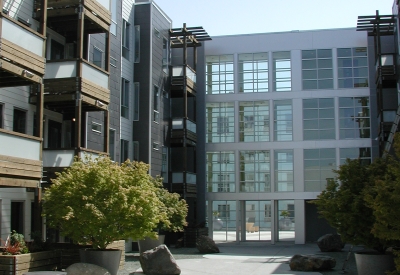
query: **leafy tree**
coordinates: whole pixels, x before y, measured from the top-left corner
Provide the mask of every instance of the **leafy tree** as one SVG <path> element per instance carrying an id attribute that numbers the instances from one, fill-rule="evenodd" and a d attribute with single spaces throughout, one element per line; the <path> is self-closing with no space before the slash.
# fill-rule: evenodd
<path id="1" fill-rule="evenodd" d="M 388 159 L 377 159 L 369 165 L 365 165 L 358 159 L 351 160 L 347 159 L 345 163 L 338 168 L 335 172 L 337 176 L 335 180 L 328 182 L 326 190 L 322 191 L 317 200 L 312 202 L 317 205 L 318 213 L 326 219 L 331 226 L 335 228 L 340 235 L 343 241 L 357 245 L 364 245 L 380 252 L 384 253 L 391 244 L 388 240 L 380 237 L 373 234 L 372 230 L 376 221 L 372 208 L 365 201 L 366 194 L 372 197 L 376 195 L 374 190 L 375 182 L 385 177 L 390 168 Z"/>
<path id="2" fill-rule="evenodd" d="M 84 244 L 90 243 L 96 249 L 104 249 L 113 241 L 127 238 L 142 239 L 147 236 L 156 237 L 154 230 L 161 221 L 167 221 L 167 213 L 162 210 L 166 208 L 158 195 L 160 191 L 160 179 L 154 179 L 148 173 L 148 165 L 141 162 L 132 162 L 128 160 L 121 165 L 112 161 L 107 157 L 101 157 L 94 159 L 86 156 L 85 160 L 76 158 L 73 164 L 58 175 L 49 189 L 45 191 L 43 209 L 48 226 L 59 229 L 62 234 L 72 239 L 75 243 Z"/>

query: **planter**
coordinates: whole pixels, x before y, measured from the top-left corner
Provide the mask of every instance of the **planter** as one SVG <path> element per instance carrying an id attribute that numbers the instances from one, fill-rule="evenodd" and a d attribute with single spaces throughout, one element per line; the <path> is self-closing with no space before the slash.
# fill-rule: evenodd
<path id="1" fill-rule="evenodd" d="M 37 252 L 19 255 L 0 255 L 0 274 L 9 275 L 21 275 L 28 272 L 33 271 L 37 271 L 54 270 L 60 268 L 61 258 L 61 253 L 58 251 L 45 251 L 43 252 Z"/>
<path id="2" fill-rule="evenodd" d="M 355 257 L 358 275 L 385 275 L 387 271 L 391 271 L 395 270 L 395 267 L 393 254 L 388 253 L 386 254 L 381 254 L 374 252 L 356 252 Z"/>
<path id="3" fill-rule="evenodd" d="M 119 249 L 93 250 L 95 249 L 82 249 L 79 251 L 81 263 L 88 263 L 97 265 L 102 267 L 108 270 L 111 275 L 117 275 L 118 270 L 120 264 L 122 251 Z"/>
<path id="4" fill-rule="evenodd" d="M 292 226 L 292 222 L 290 218 L 281 218 L 279 221 L 279 229 L 282 230 L 290 230 Z"/>
<path id="5" fill-rule="evenodd" d="M 223 227 L 223 222 L 222 220 L 218 218 L 214 218 L 213 221 L 213 230 L 221 230 Z"/>
<path id="6" fill-rule="evenodd" d="M 166 235 L 160 235 L 159 234 L 158 239 L 152 239 L 147 237 L 143 240 L 139 240 L 138 242 L 139 250 L 140 253 L 150 250 L 162 244 L 164 244 L 165 236 Z"/>

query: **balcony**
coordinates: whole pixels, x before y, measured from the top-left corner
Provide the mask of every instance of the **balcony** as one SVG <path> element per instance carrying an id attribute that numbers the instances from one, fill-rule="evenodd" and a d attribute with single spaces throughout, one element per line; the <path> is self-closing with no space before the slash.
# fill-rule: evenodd
<path id="1" fill-rule="evenodd" d="M 184 128 L 184 123 L 185 119 L 183 118 L 173 118 L 172 121 L 171 142 L 172 143 L 178 143 L 182 144 L 185 137 L 186 139 L 187 137 L 187 142 L 191 145 L 195 146 L 197 141 L 196 127 L 196 123 L 188 119 L 186 119 L 186 132 Z"/>
<path id="2" fill-rule="evenodd" d="M 43 149 L 43 180 L 49 184 L 50 183 L 50 179 L 55 178 L 55 172 L 61 172 L 64 168 L 69 167 L 72 165 L 75 156 L 79 156 L 81 158 L 89 157 L 94 159 L 105 153 L 87 149 L 85 148 L 80 148 L 78 151 L 74 148 L 70 148 L 66 149 Z"/>
<path id="3" fill-rule="evenodd" d="M 61 102 L 70 101 L 73 106 L 76 98 L 76 92 L 79 91 L 83 102 L 96 108 L 105 110 L 110 101 L 109 78 L 109 74 L 103 70 L 83 60 L 58 60 L 56 61 L 48 61 L 47 66 L 46 73 L 44 77 L 44 90 L 45 94 L 44 103 L 50 105 L 56 105 Z M 77 67 L 82 65 L 82 77 L 77 77 Z M 35 98 L 31 98 L 31 103 L 34 103 Z"/>
<path id="4" fill-rule="evenodd" d="M 171 96 L 174 97 L 182 97 L 182 92 L 184 88 L 185 83 L 184 79 L 185 80 L 183 76 L 184 72 L 186 73 L 186 85 L 187 91 L 189 95 L 196 96 L 196 72 L 188 66 L 173 66 L 172 71 L 171 76 L 172 74 L 171 83 Z"/>
<path id="5" fill-rule="evenodd" d="M 379 57 L 381 63 L 379 63 L 379 58 L 376 62 L 375 69 L 376 67 L 376 80 L 377 86 L 381 86 L 384 88 L 388 88 L 392 86 L 395 87 L 396 83 L 396 68 L 395 64 L 394 59 L 395 58 L 393 54 L 384 54 Z"/>
<path id="6" fill-rule="evenodd" d="M 42 175 L 42 163 L 40 159 L 41 149 L 41 139 L 35 137 L 6 130 L 0 129 L 0 149 L 0 186 L 19 187 L 28 187 L 35 188 L 39 185 Z"/>
<path id="7" fill-rule="evenodd" d="M 187 172 L 173 172 L 172 175 L 172 192 L 181 193 L 179 194 L 186 193 L 189 198 L 191 193 L 194 197 L 197 192 L 196 178 L 196 174 L 195 173 Z M 184 183 L 184 179 L 186 179 L 186 183 Z"/>
<path id="8" fill-rule="evenodd" d="M 19 22 L 0 14 L 0 25 L 1 29 L 0 44 L 0 71 L 3 73 L 0 87 L 24 86 L 42 82 L 42 77 L 45 71 L 45 58 L 43 58 L 44 37 Z"/>

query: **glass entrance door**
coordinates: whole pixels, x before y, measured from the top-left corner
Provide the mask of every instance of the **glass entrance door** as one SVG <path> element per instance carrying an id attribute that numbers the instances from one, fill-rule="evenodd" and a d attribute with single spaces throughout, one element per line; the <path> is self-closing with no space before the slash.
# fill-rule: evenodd
<path id="1" fill-rule="evenodd" d="M 271 216 L 271 201 L 245 201 L 245 219 L 246 241 L 271 241 L 271 227 L 272 223 Z"/>

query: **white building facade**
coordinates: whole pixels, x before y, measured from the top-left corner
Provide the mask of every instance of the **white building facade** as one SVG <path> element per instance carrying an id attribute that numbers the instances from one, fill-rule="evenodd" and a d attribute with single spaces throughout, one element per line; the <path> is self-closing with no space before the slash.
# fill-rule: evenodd
<path id="1" fill-rule="evenodd" d="M 205 158 L 201 162 L 198 174 L 204 174 L 207 187 L 207 212 L 210 236 L 219 241 L 293 241 L 298 244 L 317 240 L 320 236 L 333 230 L 319 218 L 314 205 L 310 204 L 326 186 L 326 182 L 335 178 L 334 171 L 347 158 L 360 158 L 369 163 L 377 153 L 377 144 L 375 140 L 375 97 L 369 83 L 368 45 L 367 34 L 353 29 L 340 29 L 240 35 L 213 37 L 212 41 L 206 42 L 204 55 L 205 95 L 198 105 L 204 112 L 197 127 L 205 126 Z"/>

